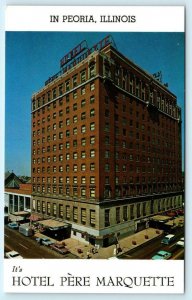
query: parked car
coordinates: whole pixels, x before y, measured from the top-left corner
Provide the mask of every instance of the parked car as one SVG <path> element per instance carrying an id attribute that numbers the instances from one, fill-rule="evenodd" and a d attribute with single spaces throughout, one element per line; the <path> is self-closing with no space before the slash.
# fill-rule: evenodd
<path id="1" fill-rule="evenodd" d="M 162 240 L 161 243 L 168 245 L 169 244 L 173 241 L 175 240 L 176 236 L 172 234 L 168 234 L 170 235 L 166 235 Z"/>
<path id="2" fill-rule="evenodd" d="M 38 237 L 40 238 L 36 238 L 36 241 L 40 244 L 44 245 L 49 246 L 52 244 L 54 244 L 54 242 L 53 242 L 48 238 L 44 238 Z"/>
<path id="3" fill-rule="evenodd" d="M 19 227 L 19 225 L 15 222 L 11 222 L 13 223 L 9 223 L 7 226 L 12 229 L 18 229 Z"/>
<path id="4" fill-rule="evenodd" d="M 23 259 L 23 257 L 16 251 L 13 250 L 5 253 L 5 257 L 11 259 Z"/>
<path id="5" fill-rule="evenodd" d="M 51 248 L 56 251 L 62 254 L 66 254 L 69 253 L 69 250 L 62 245 L 63 244 L 53 243 L 55 244 L 51 244 L 50 247 Z"/>
<path id="6" fill-rule="evenodd" d="M 157 252 L 152 258 L 154 260 L 156 260 L 160 259 L 165 260 L 169 259 L 172 255 L 171 253 L 163 250 L 161 250 Z"/>
<path id="7" fill-rule="evenodd" d="M 176 244 L 178 246 L 184 248 L 184 237 L 180 239 Z"/>

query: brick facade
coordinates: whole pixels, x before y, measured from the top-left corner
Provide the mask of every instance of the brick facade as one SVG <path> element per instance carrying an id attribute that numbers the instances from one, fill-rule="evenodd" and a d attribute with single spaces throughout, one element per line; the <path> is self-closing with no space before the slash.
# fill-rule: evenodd
<path id="1" fill-rule="evenodd" d="M 32 186 L 33 210 L 41 214 L 64 220 L 72 225 L 72 235 L 77 236 L 80 232 L 83 238 L 89 241 L 104 244 L 104 240 L 114 236 L 114 234 L 126 234 L 134 231 L 138 220 L 159 212 L 178 207 L 182 205 L 181 150 L 181 111 L 177 104 L 176 96 L 170 92 L 167 88 L 116 50 L 112 45 L 108 45 L 99 51 L 95 51 L 81 62 L 57 78 L 53 80 L 32 96 Z"/>

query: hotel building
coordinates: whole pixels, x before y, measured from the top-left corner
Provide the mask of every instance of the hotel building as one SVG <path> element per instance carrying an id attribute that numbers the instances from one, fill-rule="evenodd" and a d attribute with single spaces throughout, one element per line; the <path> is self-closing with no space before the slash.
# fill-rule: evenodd
<path id="1" fill-rule="evenodd" d="M 178 106 L 176 96 L 164 85 L 153 76 L 131 61 L 116 49 L 111 38 L 108 36 L 88 50 L 84 41 L 67 54 L 60 62 L 61 71 L 47 80 L 44 87 L 32 95 L 32 212 L 38 213 L 46 218 L 54 218 L 68 224 L 71 229 L 71 237 L 102 246 L 106 246 L 114 242 L 117 238 L 145 228 L 149 216 L 182 206 L 181 138 L 181 110 Z"/>

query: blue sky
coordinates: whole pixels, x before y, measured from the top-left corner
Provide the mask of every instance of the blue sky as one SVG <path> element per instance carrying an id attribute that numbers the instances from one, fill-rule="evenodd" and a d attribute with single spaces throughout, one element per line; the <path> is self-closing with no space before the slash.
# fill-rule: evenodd
<path id="1" fill-rule="evenodd" d="M 18 175 L 30 175 L 31 167 L 31 98 L 32 94 L 44 86 L 44 82 L 51 76 L 58 72 L 60 67 L 60 59 L 83 40 L 86 39 L 89 47 L 105 37 L 108 33 L 99 33 L 48 32 L 6 32 L 6 73 L 5 134 L 5 170 L 12 170 Z M 145 70 L 152 74 L 160 70 L 162 71 L 164 83 L 169 82 L 169 88 L 177 97 L 178 104 L 182 109 L 182 115 L 183 159 L 184 157 L 184 52 L 184 33 L 110 33 L 114 39 L 118 50 Z"/>

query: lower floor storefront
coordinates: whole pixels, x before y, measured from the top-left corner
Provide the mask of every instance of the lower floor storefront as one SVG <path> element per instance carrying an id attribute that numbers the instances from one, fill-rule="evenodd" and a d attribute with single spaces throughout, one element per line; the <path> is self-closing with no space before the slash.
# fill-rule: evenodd
<path id="1" fill-rule="evenodd" d="M 149 218 L 157 214 L 166 214 L 166 212 L 178 209 L 183 206 L 183 194 L 178 192 L 178 193 L 155 195 L 151 195 L 143 197 L 138 197 L 94 203 L 69 199 L 60 199 L 48 197 L 32 196 L 32 213 L 41 215 L 43 219 L 51 218 L 68 224 L 68 230 L 70 230 L 70 237 L 100 247 L 104 247 L 114 243 L 118 243 L 118 240 L 125 236 L 130 235 L 146 228 L 149 226 Z"/>

